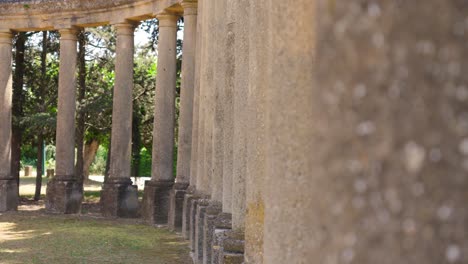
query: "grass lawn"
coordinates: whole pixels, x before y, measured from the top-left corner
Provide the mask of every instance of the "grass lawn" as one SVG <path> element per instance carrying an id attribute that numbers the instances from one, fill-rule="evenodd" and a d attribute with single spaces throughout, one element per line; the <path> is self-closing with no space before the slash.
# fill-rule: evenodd
<path id="1" fill-rule="evenodd" d="M 126 263 L 187 264 L 191 263 L 188 247 L 188 243 L 177 235 L 163 228 L 157 228 L 143 224 L 141 219 L 105 219 L 97 212 L 99 197 L 100 184 L 96 184 L 96 188 L 85 188 L 85 198 L 81 215 L 51 215 L 45 213 L 43 200 L 36 203 L 27 199 L 33 196 L 23 185 L 33 184 L 27 180 L 22 181 L 22 204 L 17 212 L 0 213 L 0 264 L 33 263 L 55 264 L 94 263 Z"/>

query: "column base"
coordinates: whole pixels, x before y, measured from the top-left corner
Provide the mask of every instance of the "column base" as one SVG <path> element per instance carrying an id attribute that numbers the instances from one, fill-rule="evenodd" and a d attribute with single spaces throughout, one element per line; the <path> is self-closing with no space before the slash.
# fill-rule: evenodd
<path id="1" fill-rule="evenodd" d="M 0 179 L 0 212 L 12 211 L 16 211 L 18 207 L 19 198 L 18 191 L 18 186 L 16 180 L 17 179 Z"/>
<path id="2" fill-rule="evenodd" d="M 213 238 L 212 253 L 212 263 L 218 264 L 219 263 L 223 263 L 223 244 L 224 240 L 228 238 L 228 232 L 230 232 L 232 228 L 232 215 L 227 213 L 222 213 L 217 216 L 215 222 L 215 226 Z"/>
<path id="3" fill-rule="evenodd" d="M 192 202 L 194 199 L 198 199 L 198 197 L 194 195 L 194 194 L 187 191 L 186 195 L 184 197 L 183 207 L 182 222 L 182 235 L 185 239 L 189 240 L 190 238 L 190 234 L 191 228 L 190 221 L 191 217 L 190 217 Z"/>
<path id="4" fill-rule="evenodd" d="M 169 207 L 168 224 L 169 228 L 174 231 L 182 231 L 182 225 L 184 197 L 185 197 L 187 188 L 188 188 L 188 183 L 175 183 L 173 188 L 170 192 L 170 200 L 169 198 L 170 203 Z"/>
<path id="5" fill-rule="evenodd" d="M 239 231 L 226 231 L 226 237 L 221 243 L 222 245 L 221 262 L 218 263 L 229 264 L 240 264 L 244 263 L 244 250 L 245 244 L 244 237 L 244 233 Z"/>
<path id="6" fill-rule="evenodd" d="M 205 214 L 206 210 L 209 205 L 209 200 L 207 199 L 200 199 L 196 205 L 195 226 L 194 246 L 194 250 L 193 259 L 194 263 L 200 264 L 203 263 L 203 249 L 204 227 L 204 222 Z"/>
<path id="7" fill-rule="evenodd" d="M 46 211 L 50 213 L 65 214 L 77 214 L 81 212 L 81 206 L 83 198 L 83 184 L 75 179 L 69 177 L 59 176 L 55 176 L 52 180 L 48 182 L 47 186 L 45 206 L 46 206 Z"/>
<path id="8" fill-rule="evenodd" d="M 170 193 L 174 185 L 173 180 L 158 180 L 156 181 L 146 181 L 145 184 L 142 213 L 144 219 L 151 225 L 156 224 L 167 224 L 168 220 L 170 201 Z"/>
<path id="9" fill-rule="evenodd" d="M 222 204 L 219 202 L 212 201 L 208 207 L 206 208 L 204 220 L 203 239 L 203 264 L 211 264 L 212 258 L 212 253 L 213 239 L 215 231 L 215 223 L 218 216 L 222 211 Z"/>
<path id="10" fill-rule="evenodd" d="M 106 217 L 136 218 L 139 216 L 139 212 L 138 189 L 136 185 L 132 185 L 132 181 L 128 178 L 121 178 L 114 179 L 110 178 L 103 185 L 101 192 L 101 197 L 100 201 L 101 211 L 102 215 Z"/>
<path id="11" fill-rule="evenodd" d="M 195 249 L 196 221 L 196 215 L 199 200 L 202 199 L 198 196 L 193 196 L 190 206 L 189 222 L 190 226 L 189 231 L 190 242 L 189 246 L 191 251 L 195 253 Z"/>

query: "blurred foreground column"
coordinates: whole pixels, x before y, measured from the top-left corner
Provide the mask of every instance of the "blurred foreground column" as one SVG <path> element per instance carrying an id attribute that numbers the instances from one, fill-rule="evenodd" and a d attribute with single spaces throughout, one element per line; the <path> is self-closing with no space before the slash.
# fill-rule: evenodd
<path id="1" fill-rule="evenodd" d="M 466 16 L 468 5 L 462 1 L 357 1 L 297 0 L 293 6 L 283 0 L 271 0 L 271 25 L 279 25 L 272 36 L 272 59 L 269 87 L 267 91 L 267 129 L 265 217 L 264 262 L 269 264 L 328 263 L 390 264 L 399 263 L 468 263 L 467 217 L 468 181 L 467 173 L 468 149 L 468 60 Z"/>

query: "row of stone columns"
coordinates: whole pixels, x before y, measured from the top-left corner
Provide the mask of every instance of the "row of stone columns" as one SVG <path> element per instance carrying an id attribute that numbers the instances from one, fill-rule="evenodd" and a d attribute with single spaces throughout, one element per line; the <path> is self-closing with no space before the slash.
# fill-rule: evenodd
<path id="1" fill-rule="evenodd" d="M 306 168 L 308 157 L 304 151 L 310 151 L 309 145 L 298 143 L 307 139 L 309 113 L 307 108 L 296 111 L 298 104 L 288 105 L 280 97 L 293 101 L 297 98 L 282 92 L 298 95 L 298 102 L 304 103 L 310 100 L 310 91 L 305 83 L 298 83 L 297 88 L 289 80 L 277 79 L 275 83 L 271 81 L 273 73 L 283 69 L 291 79 L 296 71 L 307 70 L 313 66 L 313 54 L 300 54 L 301 58 L 291 62 L 295 72 L 289 72 L 285 66 L 288 62 L 287 57 L 297 55 L 284 45 L 281 55 L 273 49 L 272 1 L 224 0 L 198 0 L 199 14 L 195 78 L 195 94 L 193 120 L 192 157 L 190 167 L 190 186 L 184 198 L 182 229 L 183 236 L 191 241 L 190 245 L 195 263 L 307 263 L 301 250 L 294 251 L 301 256 L 282 257 L 283 251 L 276 247 L 281 231 L 272 230 L 274 220 L 266 221 L 266 207 L 276 215 L 275 219 L 286 217 L 297 219 L 294 215 L 285 214 L 270 201 L 281 203 L 282 193 L 276 183 L 282 181 L 287 187 L 290 182 L 276 178 L 273 182 L 268 175 L 285 175 L 302 174 L 301 187 L 306 188 L 308 180 Z M 307 194 L 303 192 L 288 193 L 290 201 L 307 201 Z M 301 152 L 300 157 L 286 149 L 290 143 Z M 282 65 L 275 65 L 273 59 L 276 55 L 285 60 Z M 265 253 L 267 231 L 269 237 L 274 237 L 276 241 L 268 241 L 270 246 Z M 313 10 L 310 5 L 305 5 L 304 16 Z M 278 151 L 284 151 L 283 160 L 277 160 Z M 290 120 L 282 118 L 282 110 L 289 114 Z M 288 133 L 296 133 L 294 140 L 289 141 Z M 282 164 L 297 164 L 297 167 L 282 167 Z M 308 30 L 300 24 L 298 30 Z M 300 227 L 290 224 L 299 230 L 307 224 Z M 284 39 L 277 39 L 278 43 L 283 43 Z M 283 233 L 285 238 L 289 237 L 287 233 Z M 311 37 L 310 46 L 314 43 Z M 278 170 L 272 171 L 272 166 Z"/>

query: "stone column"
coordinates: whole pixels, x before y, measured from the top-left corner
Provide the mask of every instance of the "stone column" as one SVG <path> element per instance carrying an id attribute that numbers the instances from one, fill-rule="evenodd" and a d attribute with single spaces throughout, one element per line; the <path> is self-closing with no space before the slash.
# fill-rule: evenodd
<path id="1" fill-rule="evenodd" d="M 401 263 L 468 263 L 466 231 L 468 227 L 466 206 L 468 185 L 467 174 L 468 145 L 467 104 L 468 35 L 466 29 L 467 4 L 456 1 L 425 0 L 424 7 L 413 1 L 373 1 L 364 5 L 359 1 L 324 1 L 298 0 L 295 7 L 283 0 L 273 0 L 270 9 L 271 25 L 283 25 L 273 28 L 271 56 L 273 60 L 267 93 L 267 174 L 265 202 L 264 264 L 332 263 L 388 264 Z"/>
<path id="2" fill-rule="evenodd" d="M 224 84 L 224 89 L 223 110 L 224 114 L 223 137 L 223 185 L 222 213 L 218 215 L 214 223 L 214 232 L 212 244 L 212 254 L 211 258 L 213 263 L 222 263 L 228 259 L 242 261 L 244 256 L 235 252 L 225 252 L 224 247 L 224 242 L 231 233 L 232 223 L 232 181 L 233 173 L 234 123 L 234 92 L 235 70 L 235 55 L 234 51 L 236 40 L 234 32 L 235 24 L 235 4 L 238 0 L 227 0 L 225 4 L 225 13 L 221 22 L 224 27 L 222 43 L 222 52 L 225 57 L 225 64 L 223 72 L 225 73 Z"/>
<path id="3" fill-rule="evenodd" d="M 264 11 L 268 9 L 268 0 L 251 1 L 250 10 L 250 25 L 249 44 L 250 54 L 249 67 L 250 71 L 249 80 L 249 91 L 248 110 L 250 114 L 248 129 L 254 136 L 248 137 L 247 141 L 249 147 L 247 153 L 246 194 L 245 240 L 245 264 L 263 263 L 263 257 L 264 217 L 265 213 L 264 206 L 264 183 L 268 180 L 265 175 L 265 150 L 266 146 L 265 135 L 265 131 L 266 109 L 265 104 L 266 92 L 269 87 L 268 79 L 264 77 L 270 75 L 268 66 L 275 60 L 269 55 L 271 48 L 271 34 L 273 33 L 269 26 L 269 13 Z"/>
<path id="4" fill-rule="evenodd" d="M 12 33 L 8 31 L 0 31 L 0 125 L 0 212 L 16 210 L 18 205 L 18 198 L 17 183 L 11 174 L 11 140 L 12 104 Z"/>
<path id="5" fill-rule="evenodd" d="M 135 25 L 128 22 L 115 24 L 117 37 L 116 56 L 116 61 L 115 65 L 116 71 L 115 83 L 113 97 L 112 133 L 111 140 L 111 156 L 109 176 L 103 186 L 101 200 L 101 206 L 103 215 L 116 217 L 136 217 L 138 213 L 138 194 L 136 185 L 132 185 L 131 176 L 131 141 L 132 137 L 133 89 L 134 85 L 133 80 L 134 40 L 134 33 Z"/>
<path id="6" fill-rule="evenodd" d="M 247 160 L 246 157 L 247 149 L 248 121 L 250 117 L 248 110 L 249 80 L 249 40 L 248 36 L 249 32 L 249 8 L 250 4 L 248 0 L 240 0 L 235 4 L 236 20 L 234 32 L 236 36 L 235 51 L 236 56 L 235 61 L 234 117 L 234 137 L 233 164 L 234 170 L 233 179 L 232 200 L 233 230 L 244 231 L 245 206 L 245 180 Z"/>
<path id="7" fill-rule="evenodd" d="M 157 15 L 159 22 L 158 66 L 158 71 L 156 87 L 155 110 L 153 140 L 152 171 L 152 180 L 145 183 L 145 192 L 143 202 L 143 215 L 146 220 L 153 224 L 167 224 L 168 222 L 170 192 L 174 184 L 173 173 L 174 130 L 175 116 L 175 99 L 176 77 L 176 49 L 177 27 L 178 16 L 172 13 L 164 12 Z"/>
<path id="8" fill-rule="evenodd" d="M 233 26 L 233 30 L 235 37 L 234 49 L 235 55 L 234 75 L 233 112 L 233 152 L 232 197 L 231 201 L 232 209 L 232 230 L 225 233 L 224 241 L 220 241 L 223 252 L 215 252 L 215 258 L 225 259 L 229 258 L 240 263 L 244 260 L 243 254 L 244 250 L 244 239 L 246 204 L 246 192 L 247 154 L 249 150 L 248 141 L 248 137 L 252 135 L 249 129 L 249 121 L 252 117 L 248 107 L 248 102 L 250 94 L 249 87 L 249 27 L 250 1 L 246 0 L 240 0 L 233 3 L 228 2 L 228 10 L 232 9 L 235 22 Z"/>
<path id="9" fill-rule="evenodd" d="M 192 137 L 194 93 L 195 75 L 195 61 L 197 18 L 197 2 L 191 2 L 187 1 L 181 3 L 184 10 L 184 29 L 183 54 L 181 84 L 181 101 L 179 123 L 178 156 L 177 161 L 177 171 L 175 183 L 173 190 L 171 191 L 169 217 L 169 227 L 176 230 L 181 230 L 182 226 L 182 220 L 184 197 L 190 182 Z"/>
<path id="10" fill-rule="evenodd" d="M 187 191 L 187 195 L 184 197 L 182 224 L 182 233 L 185 239 L 190 239 L 191 223 L 191 218 L 192 204 L 198 197 L 196 193 L 198 174 L 197 176 L 198 162 L 200 161 L 199 156 L 200 154 L 198 150 L 199 132 L 199 122 L 200 100 L 200 72 L 201 64 L 202 42 L 203 40 L 202 35 L 202 18 L 202 10 L 203 0 L 198 0 L 197 7 L 196 44 L 195 64 L 194 81 L 193 113 L 192 124 L 193 122 L 192 131 L 192 136 L 190 170 L 190 184 Z"/>
<path id="11" fill-rule="evenodd" d="M 75 171 L 75 120 L 76 98 L 77 35 L 79 30 L 75 28 L 67 28 L 65 29 L 60 29 L 60 60 L 59 79 L 58 102 L 56 144 L 56 176 L 47 184 L 46 201 L 46 209 L 51 212 L 70 214 L 75 213 L 79 213 L 81 209 L 81 203 L 83 196 L 83 183 L 76 178 Z"/>

